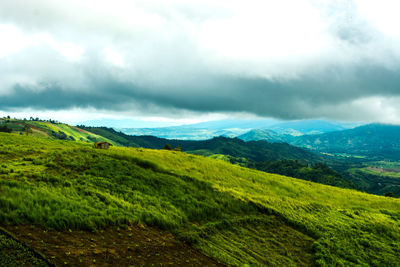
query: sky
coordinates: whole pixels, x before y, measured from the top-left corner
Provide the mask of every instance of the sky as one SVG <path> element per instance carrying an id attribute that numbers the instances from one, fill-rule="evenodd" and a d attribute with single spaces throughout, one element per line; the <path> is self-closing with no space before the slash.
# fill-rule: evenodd
<path id="1" fill-rule="evenodd" d="M 138 121 L 171 124 L 191 123 L 224 118 L 273 118 L 285 120 L 323 118 L 332 120 L 400 123 L 400 19 L 400 2 L 395 0 L 349 0 L 345 1 L 287 0 L 274 1 L 262 0 L 237 1 L 233 0 L 145 0 L 141 1 L 57 0 L 1 0 L 0 8 L 0 116 L 8 114 L 18 117 L 38 116 L 73 123 L 104 118 L 118 120 L 130 119 Z"/>

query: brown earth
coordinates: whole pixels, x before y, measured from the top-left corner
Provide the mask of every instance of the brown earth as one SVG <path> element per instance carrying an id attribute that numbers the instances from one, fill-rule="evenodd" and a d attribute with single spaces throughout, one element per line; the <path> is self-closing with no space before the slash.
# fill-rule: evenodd
<path id="1" fill-rule="evenodd" d="M 49 230 L 42 227 L 32 225 L 14 226 L 4 226 L 8 231 L 15 235 L 16 238 L 35 250 L 40 252 L 46 256 L 50 262 L 59 266 L 225 266 L 213 259 L 204 255 L 190 246 L 176 239 L 173 235 L 154 228 L 150 228 L 136 225 L 130 226 L 125 229 L 117 227 L 110 227 L 105 229 L 101 229 L 96 233 L 78 230 L 61 231 Z"/>

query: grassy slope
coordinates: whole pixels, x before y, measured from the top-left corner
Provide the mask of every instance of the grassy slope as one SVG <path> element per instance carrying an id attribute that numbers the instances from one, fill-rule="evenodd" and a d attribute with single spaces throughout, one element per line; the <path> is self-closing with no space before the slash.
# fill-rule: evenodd
<path id="1" fill-rule="evenodd" d="M 390 262 L 400 264 L 396 253 L 400 253 L 400 201 L 367 194 L 351 190 L 337 188 L 260 172 L 230 165 L 226 163 L 219 162 L 220 166 L 211 160 L 198 157 L 184 160 L 181 155 L 161 154 L 157 151 L 148 151 L 140 157 L 145 159 L 158 162 L 164 169 L 175 169 L 176 174 L 190 174 L 203 181 L 212 182 L 214 187 L 220 191 L 227 192 L 240 199 L 254 202 L 268 209 L 271 213 L 280 215 L 291 224 L 295 225 L 319 239 L 313 246 L 319 263 L 336 264 L 362 263 L 371 264 L 381 264 L 384 258 Z M 179 170 L 173 167 L 179 165 Z"/>
<path id="2" fill-rule="evenodd" d="M 57 137 L 51 134 L 52 132 L 57 133 L 62 132 L 66 134 L 66 139 L 71 140 L 75 140 L 87 142 L 102 141 L 106 141 L 111 143 L 115 145 L 119 145 L 118 142 L 115 142 L 107 138 L 97 134 L 83 130 L 77 127 L 71 126 L 67 124 L 61 123 L 52 123 L 45 121 L 27 121 L 15 119 L 9 119 L 6 124 L 9 128 L 13 129 L 13 132 L 25 134 L 24 125 L 28 125 L 30 128 L 29 135 L 37 136 L 42 137 L 47 137 L 53 139 L 58 139 Z"/>
<path id="3" fill-rule="evenodd" d="M 58 229 L 76 228 L 93 230 L 109 225 L 137 222 L 155 226 L 171 231 L 183 239 L 191 242 L 205 253 L 231 264 L 279 264 L 290 265 L 309 264 L 311 260 L 321 265 L 398 265 L 400 249 L 400 200 L 370 195 L 354 191 L 327 186 L 244 168 L 218 160 L 178 152 L 130 148 L 113 148 L 109 150 L 94 150 L 88 143 L 70 142 L 0 133 L 0 223 L 34 223 Z M 309 256 L 311 244 L 313 256 Z"/>

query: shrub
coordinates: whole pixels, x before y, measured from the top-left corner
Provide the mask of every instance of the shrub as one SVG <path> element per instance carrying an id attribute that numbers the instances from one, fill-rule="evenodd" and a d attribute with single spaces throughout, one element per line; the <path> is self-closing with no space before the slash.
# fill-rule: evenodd
<path id="1" fill-rule="evenodd" d="M 387 197 L 391 197 L 396 198 L 397 196 L 392 192 L 388 192 L 383 196 Z"/>
<path id="2" fill-rule="evenodd" d="M 165 150 L 172 150 L 172 148 L 170 144 L 164 144 L 166 145 L 162 148 Z"/>
<path id="3" fill-rule="evenodd" d="M 2 125 L 4 126 L 0 126 L 0 132 L 4 132 L 11 133 L 12 131 L 12 129 L 7 127 L 6 125 Z"/>

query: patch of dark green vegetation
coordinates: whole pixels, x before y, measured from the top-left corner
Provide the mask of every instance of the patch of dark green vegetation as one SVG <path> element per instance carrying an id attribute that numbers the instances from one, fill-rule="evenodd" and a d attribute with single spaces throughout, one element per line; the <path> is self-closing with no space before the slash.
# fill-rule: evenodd
<path id="1" fill-rule="evenodd" d="M 48 266 L 48 264 L 42 259 L 38 257 L 28 248 L 9 236 L 4 234 L 0 230 L 0 266 L 8 267 L 31 266 Z"/>
<path id="2" fill-rule="evenodd" d="M 370 192 L 375 194 L 384 195 L 390 192 L 394 195 L 400 195 L 400 178 L 396 177 L 392 177 L 365 172 L 362 168 L 349 169 L 348 174 L 349 180 L 350 180 L 357 184 L 360 189 L 366 192 Z"/>
<path id="3" fill-rule="evenodd" d="M 0 132 L 12 133 L 10 132 L 12 132 L 12 128 L 10 128 L 6 125 L 1 125 L 0 128 Z"/>
<path id="4" fill-rule="evenodd" d="M 356 188 L 355 184 L 344 179 L 340 173 L 331 169 L 330 167 L 323 163 L 307 164 L 302 163 L 296 160 L 281 160 L 279 161 L 273 161 L 261 163 L 256 163 L 255 166 L 256 169 L 270 173 L 275 173 L 283 175 L 302 179 L 323 184 L 336 186 L 346 188 Z"/>

